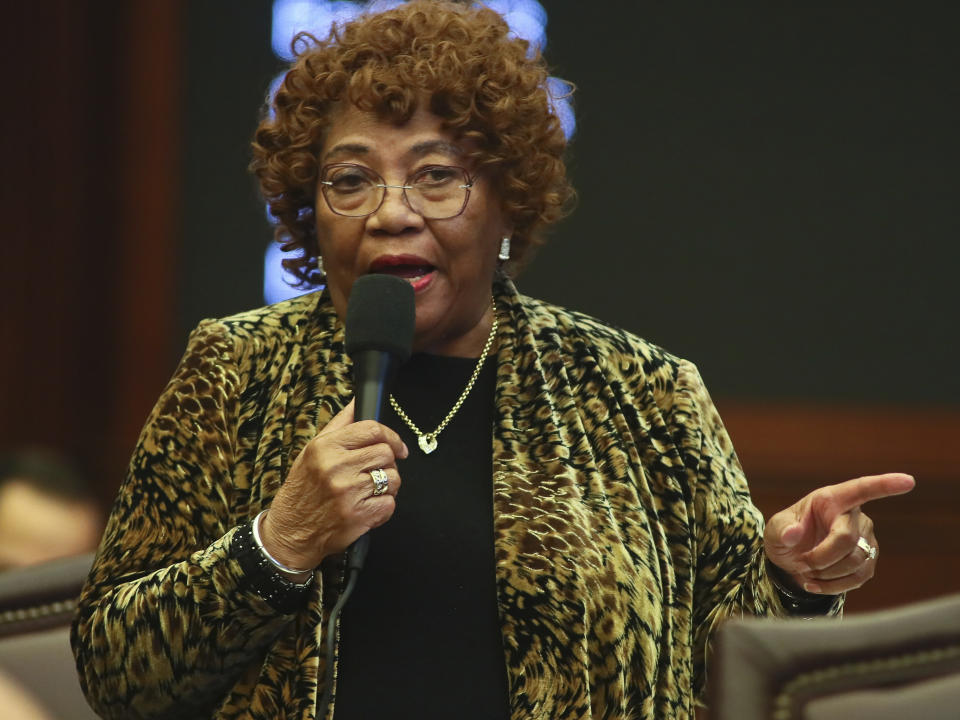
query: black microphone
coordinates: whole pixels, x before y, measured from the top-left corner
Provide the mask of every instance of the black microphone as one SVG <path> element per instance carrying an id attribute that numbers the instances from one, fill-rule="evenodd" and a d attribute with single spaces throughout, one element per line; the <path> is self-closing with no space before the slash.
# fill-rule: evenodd
<path id="1" fill-rule="evenodd" d="M 385 407 L 389 391 L 398 369 L 411 355 L 415 319 L 415 304 L 413 287 L 406 280 L 382 273 L 359 276 L 352 287 L 347 310 L 345 328 L 345 347 L 353 362 L 355 402 L 355 420 L 379 420 Z M 369 544 L 369 537 L 365 534 L 352 543 L 347 566 L 359 570 L 363 564 Z"/>
<path id="2" fill-rule="evenodd" d="M 384 409 L 389 388 L 399 367 L 410 357 L 415 323 L 415 305 L 413 288 L 406 280 L 381 273 L 360 276 L 353 284 L 346 313 L 345 342 L 346 350 L 352 359 L 355 394 L 355 420 L 379 420 Z"/>
<path id="3" fill-rule="evenodd" d="M 345 347 L 353 362 L 355 401 L 355 421 L 371 419 L 379 421 L 393 380 L 399 367 L 411 354 L 415 320 L 415 304 L 413 287 L 406 281 L 391 275 L 373 274 L 359 277 L 352 286 L 345 322 Z M 339 615 L 354 589 L 369 546 L 369 532 L 353 542 L 348 550 L 346 583 L 330 614 L 327 628 L 326 677 L 324 690 L 318 709 L 317 717 L 325 717 L 332 697 L 332 689 L 336 631 Z"/>

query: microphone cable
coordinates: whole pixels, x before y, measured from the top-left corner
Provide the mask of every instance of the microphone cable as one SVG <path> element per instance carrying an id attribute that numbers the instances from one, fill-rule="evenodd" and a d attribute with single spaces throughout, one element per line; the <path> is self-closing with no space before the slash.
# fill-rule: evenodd
<path id="1" fill-rule="evenodd" d="M 346 584 L 331 612 L 327 627 L 326 640 L 326 675 L 323 695 L 317 710 L 322 709 L 322 714 L 318 713 L 318 720 L 326 719 L 332 697 L 336 642 L 335 635 L 339 618 L 343 608 L 350 597 L 355 587 L 369 548 L 369 533 L 365 533 L 352 544 L 348 554 L 346 573 Z"/>

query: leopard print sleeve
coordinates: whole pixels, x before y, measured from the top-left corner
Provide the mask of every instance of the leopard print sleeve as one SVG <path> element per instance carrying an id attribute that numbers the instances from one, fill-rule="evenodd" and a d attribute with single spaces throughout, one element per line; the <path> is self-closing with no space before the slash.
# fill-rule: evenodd
<path id="1" fill-rule="evenodd" d="M 764 517 L 752 503 L 746 479 L 730 438 L 695 366 L 682 360 L 678 366 L 673 412 L 675 434 L 692 491 L 696 566 L 693 593 L 693 632 L 694 692 L 702 697 L 706 683 L 706 661 L 709 655 L 711 640 L 718 625 L 728 618 L 746 615 L 789 615 L 789 610 L 767 575 L 763 545 Z M 840 605 L 835 603 L 830 612 L 839 612 Z"/>
<path id="2" fill-rule="evenodd" d="M 91 573 L 80 599 L 71 637 L 84 693 L 95 710 L 105 718 L 189 717 L 209 715 L 216 702 L 243 673 L 259 666 L 267 644 L 290 619 L 272 607 L 249 584 L 232 548 L 238 528 L 247 518 L 236 515 L 233 476 L 244 379 L 237 341 L 223 324 L 207 321 L 192 333 L 185 355 L 146 423 L 114 506 Z"/>

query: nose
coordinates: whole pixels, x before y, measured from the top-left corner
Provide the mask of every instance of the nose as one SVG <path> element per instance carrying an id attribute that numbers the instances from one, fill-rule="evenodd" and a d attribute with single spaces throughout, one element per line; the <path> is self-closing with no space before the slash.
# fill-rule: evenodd
<path id="1" fill-rule="evenodd" d="M 386 185 L 383 201 L 377 211 L 368 216 L 368 228 L 372 231 L 379 231 L 392 234 L 396 234 L 422 228 L 424 221 L 423 217 L 411 209 L 404 196 L 402 186 Z"/>

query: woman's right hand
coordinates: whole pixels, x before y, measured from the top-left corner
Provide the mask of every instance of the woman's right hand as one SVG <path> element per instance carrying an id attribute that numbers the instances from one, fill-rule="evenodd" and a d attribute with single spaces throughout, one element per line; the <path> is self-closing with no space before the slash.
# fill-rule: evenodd
<path id="1" fill-rule="evenodd" d="M 387 521 L 395 510 L 396 497 L 401 481 L 395 460 L 406 458 L 409 451 L 395 431 L 373 420 L 354 422 L 354 402 L 350 401 L 301 451 L 260 524 L 260 536 L 267 552 L 288 567 L 310 569 L 316 567 L 324 557 L 342 551 L 363 534 Z M 371 470 L 383 468 L 389 481 L 387 491 L 375 497 Z"/>

